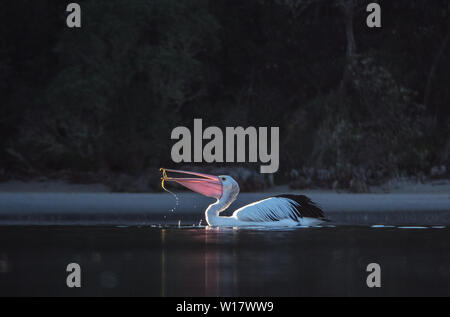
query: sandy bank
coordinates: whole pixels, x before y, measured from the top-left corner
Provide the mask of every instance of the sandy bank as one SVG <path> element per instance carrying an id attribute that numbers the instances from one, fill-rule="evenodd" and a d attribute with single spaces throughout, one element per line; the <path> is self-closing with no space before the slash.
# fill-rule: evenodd
<path id="1" fill-rule="evenodd" d="M 83 225 L 127 225 L 177 223 L 179 219 L 184 224 L 198 223 L 203 217 L 203 211 L 212 200 L 193 193 L 179 193 L 179 203 L 174 212 L 169 211 L 176 206 L 174 197 L 168 193 L 141 194 L 98 193 L 0 193 L 0 224 L 33 224 L 46 225 L 50 224 Z M 347 194 L 316 192 L 307 192 L 309 196 L 322 207 L 328 217 L 337 223 L 356 224 L 450 224 L 450 194 Z M 243 193 L 229 209 L 232 210 L 249 203 L 269 196 L 275 193 Z"/>

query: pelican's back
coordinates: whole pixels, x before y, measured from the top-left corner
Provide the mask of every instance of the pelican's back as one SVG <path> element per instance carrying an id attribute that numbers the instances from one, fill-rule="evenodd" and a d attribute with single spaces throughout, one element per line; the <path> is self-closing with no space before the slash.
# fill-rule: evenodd
<path id="1" fill-rule="evenodd" d="M 234 217 L 241 221 L 250 222 L 270 222 L 288 220 L 301 223 L 304 218 L 312 218 L 323 221 L 326 221 L 323 211 L 312 202 L 307 196 L 301 195 L 291 195 L 285 194 L 267 198 L 250 204 L 240 208 L 233 213 L 233 217 Z"/>

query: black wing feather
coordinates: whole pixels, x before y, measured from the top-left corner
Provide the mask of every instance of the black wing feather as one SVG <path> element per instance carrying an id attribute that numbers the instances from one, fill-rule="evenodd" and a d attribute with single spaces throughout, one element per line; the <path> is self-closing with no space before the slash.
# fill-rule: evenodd
<path id="1" fill-rule="evenodd" d="M 299 217 L 303 217 L 318 218 L 326 221 L 324 213 L 319 207 L 318 208 L 315 204 L 310 198 L 304 195 L 284 194 L 273 196 L 273 197 L 277 197 L 289 199 L 296 202 L 298 204 L 291 204 Z"/>

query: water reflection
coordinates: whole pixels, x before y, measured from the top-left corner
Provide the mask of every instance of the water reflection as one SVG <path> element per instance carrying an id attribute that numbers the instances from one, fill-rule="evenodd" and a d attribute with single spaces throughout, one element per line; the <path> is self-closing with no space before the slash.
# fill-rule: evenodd
<path id="1" fill-rule="evenodd" d="M 10 271 L 10 267 L 11 265 L 8 259 L 8 258 L 7 254 L 3 253 L 1 253 L 0 256 L 0 274 L 3 273 L 7 273 Z"/>
<path id="2" fill-rule="evenodd" d="M 262 230 L 258 228 L 247 229 L 196 227 L 175 227 L 82 228 L 5 227 L 0 230 L 0 295 L 131 295 L 154 296 L 241 296 L 374 295 L 450 295 L 450 230 L 444 226 L 409 226 L 335 227 Z M 81 264 L 83 275 L 83 287 L 75 291 L 67 289 L 64 284 L 66 275 L 65 266 L 72 261 Z M 380 289 L 368 289 L 365 283 L 367 263 L 378 262 L 383 270 L 384 287 Z"/>
<path id="3" fill-rule="evenodd" d="M 160 296 L 165 297 L 166 295 L 166 248 L 165 241 L 166 229 L 161 229 L 161 292 Z"/>
<path id="4" fill-rule="evenodd" d="M 205 251 L 203 256 L 204 260 L 204 288 L 205 292 L 204 295 L 208 294 L 211 296 L 218 296 L 219 292 L 220 282 L 220 272 L 221 267 L 220 254 L 214 246 L 218 244 L 218 235 L 214 231 L 207 229 L 204 235 Z M 225 275 L 226 274 L 226 270 L 224 270 Z"/>

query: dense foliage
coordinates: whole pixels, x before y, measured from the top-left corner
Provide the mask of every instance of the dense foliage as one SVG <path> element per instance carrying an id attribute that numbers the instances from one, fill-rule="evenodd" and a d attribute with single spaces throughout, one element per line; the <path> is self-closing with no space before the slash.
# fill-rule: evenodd
<path id="1" fill-rule="evenodd" d="M 82 29 L 70 29 L 65 26 L 65 4 L 61 1 L 37 1 L 15 0 L 3 5 L 0 18 L 4 26 L 0 28 L 0 177 L 47 174 L 57 171 L 139 174 L 149 168 L 170 165 L 170 130 L 179 125 L 191 126 L 193 118 L 203 118 L 204 125 L 231 126 L 280 126 L 280 173 L 276 177 L 279 181 L 294 168 L 296 177 L 308 168 L 328 171 L 328 186 L 339 180 L 344 188 L 354 178 L 375 182 L 401 174 L 427 174 L 433 166 L 448 166 L 450 162 L 449 23 L 450 7 L 447 0 L 379 1 L 382 8 L 382 29 L 370 29 L 365 25 L 367 1 L 349 0 L 163 0 L 91 0 L 79 1 L 82 7 Z"/>

